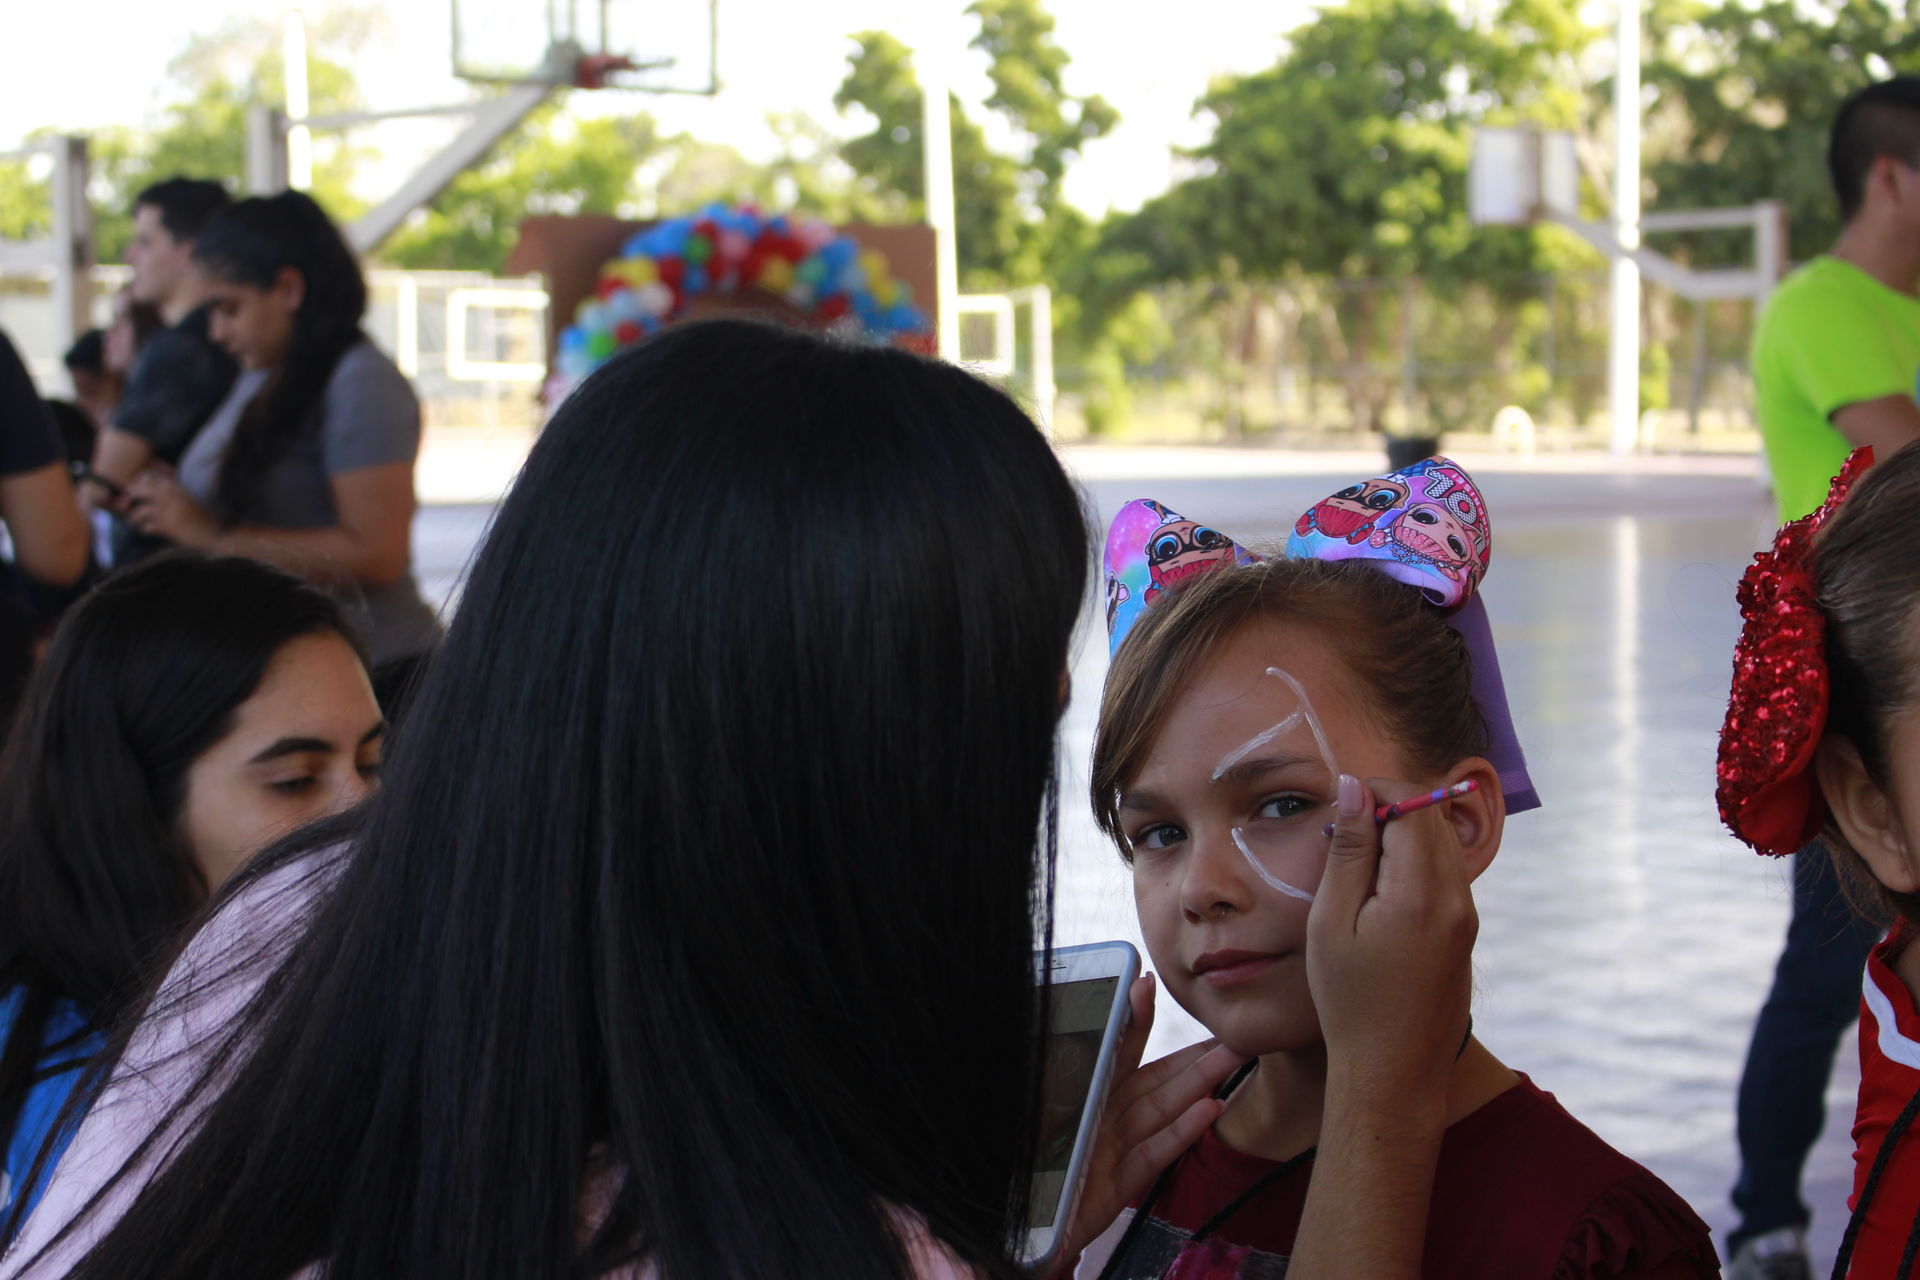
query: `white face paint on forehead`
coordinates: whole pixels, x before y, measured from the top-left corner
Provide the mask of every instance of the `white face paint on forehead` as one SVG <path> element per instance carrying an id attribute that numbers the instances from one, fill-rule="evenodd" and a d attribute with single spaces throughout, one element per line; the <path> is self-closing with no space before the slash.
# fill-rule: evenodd
<path id="1" fill-rule="evenodd" d="M 1210 777 L 1211 781 L 1218 782 L 1228 770 L 1259 748 L 1285 733 L 1301 722 L 1302 713 L 1296 712 L 1251 738 L 1222 757 Z"/>
<path id="2" fill-rule="evenodd" d="M 1338 778 L 1339 772 L 1319 718 L 1303 685 L 1291 674 L 1276 667 L 1267 667 L 1266 674 L 1282 680 L 1294 693 L 1299 700 L 1301 707 L 1300 714 L 1304 716 L 1312 732 L 1323 761 L 1332 777 Z"/>

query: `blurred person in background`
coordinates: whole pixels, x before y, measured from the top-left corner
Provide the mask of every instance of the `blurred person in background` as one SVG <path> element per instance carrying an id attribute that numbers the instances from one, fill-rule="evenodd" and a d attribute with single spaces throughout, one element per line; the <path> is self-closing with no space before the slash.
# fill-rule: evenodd
<path id="1" fill-rule="evenodd" d="M 47 625 L 87 584 L 92 563 L 90 529 L 76 505 L 66 452 L 53 417 L 12 343 L 0 332 L 0 518 L 12 547 L 12 559 L 0 562 L 0 725 L 9 717 L 32 664 L 35 648 Z"/>
<path id="2" fill-rule="evenodd" d="M 133 237 L 125 255 L 132 270 L 131 301 L 155 309 L 165 326 L 142 345 L 110 425 L 100 434 L 89 473 L 99 478 L 83 486 L 81 496 L 91 507 L 112 507 L 135 475 L 152 461 L 173 464 L 230 389 L 238 371 L 234 360 L 210 335 L 211 315 L 191 260 L 195 243 L 208 224 L 231 203 L 225 188 L 216 182 L 176 176 L 150 186 L 135 197 Z M 141 538 L 124 523 L 113 532 L 114 564 L 129 564 L 166 544 Z"/>
<path id="3" fill-rule="evenodd" d="M 360 266 L 337 228 L 307 195 L 290 191 L 236 203 L 202 232 L 194 248 L 194 267 L 210 311 L 212 333 L 244 370 L 173 470 L 152 465 L 135 478 L 120 509 L 140 532 L 183 545 L 251 555 L 297 572 L 334 592 L 365 634 L 383 704 L 396 716 L 418 665 L 439 639 L 440 622 L 420 594 L 412 572 L 410 536 L 415 509 L 414 474 L 421 435 L 420 403 L 406 378 L 361 329 L 368 297 Z"/>

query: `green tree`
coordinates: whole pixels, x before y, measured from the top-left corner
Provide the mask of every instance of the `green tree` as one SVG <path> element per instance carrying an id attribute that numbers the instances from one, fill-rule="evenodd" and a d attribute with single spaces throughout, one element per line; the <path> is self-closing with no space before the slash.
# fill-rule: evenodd
<path id="1" fill-rule="evenodd" d="M 1284 55 L 1269 70 L 1217 82 L 1198 105 L 1214 124 L 1211 138 L 1191 154 L 1200 172 L 1131 216 L 1113 219 L 1102 231 L 1089 290 L 1094 307 L 1112 306 L 1140 285 L 1178 279 L 1367 282 L 1367 287 L 1312 290 L 1311 315 L 1332 363 L 1344 370 L 1350 408 L 1357 424 L 1382 427 L 1395 386 L 1368 373 L 1418 324 L 1395 284 L 1419 275 L 1432 295 L 1456 301 L 1468 289 L 1521 295 L 1535 287 L 1535 274 L 1581 253 L 1552 229 L 1475 229 L 1466 214 L 1465 180 L 1473 128 L 1524 120 L 1563 128 L 1578 121 L 1583 101 L 1576 67 L 1594 33 L 1578 20 L 1572 0 L 1509 0 L 1475 22 L 1458 9 L 1424 0 L 1349 0 L 1289 35 Z M 1480 407 L 1432 403 L 1429 412 L 1450 418 L 1475 416 Z M 1502 324 L 1512 325 L 1516 310 L 1504 307 Z"/>
<path id="2" fill-rule="evenodd" d="M 858 188 L 870 204 L 899 220 L 924 219 L 924 169 L 922 146 L 922 95 L 909 48 L 889 33 L 869 31 L 856 35 L 847 75 L 835 95 L 836 108 L 859 107 L 876 120 L 873 129 L 844 143 L 840 153 L 857 176 Z M 992 150 L 980 125 L 971 119 L 958 99 L 950 97 L 956 220 L 956 254 L 965 287 L 990 288 L 1018 277 L 1023 219 L 1019 171 L 1013 159 Z"/>
<path id="3" fill-rule="evenodd" d="M 1071 60 L 1054 38 L 1054 21 L 1038 0 L 976 0 L 965 12 L 981 24 L 970 45 L 986 54 L 992 90 L 985 105 L 1012 130 L 1015 145 L 1011 153 L 993 149 L 983 128 L 956 98 L 950 98 L 958 257 L 963 279 L 969 287 L 990 288 L 1048 280 L 1062 249 L 1086 220 L 1063 199 L 1062 182 L 1067 165 L 1090 142 L 1110 132 L 1119 116 L 1102 97 L 1068 94 L 1062 78 Z M 923 217 L 922 95 L 909 48 L 885 32 L 860 33 L 834 104 L 842 110 L 858 108 L 874 119 L 874 127 L 841 148 L 866 194 L 908 217 Z"/>
<path id="4" fill-rule="evenodd" d="M 119 260 L 131 233 L 130 200 L 149 183 L 173 175 L 215 178 L 239 192 L 245 178 L 247 121 L 254 104 L 278 106 L 285 102 L 280 27 L 267 18 L 244 18 L 206 35 L 193 37 L 168 66 L 168 81 L 174 92 L 151 129 L 111 128 L 90 134 L 91 196 L 95 211 L 97 255 L 102 262 Z M 349 64 L 380 20 L 372 9 L 330 8 L 310 29 L 309 98 L 315 115 L 358 110 L 364 104 Z M 345 138 L 316 136 L 313 195 L 337 217 L 351 218 L 365 206 L 352 192 L 353 174 L 371 153 Z M 46 234 L 47 190 L 27 165 L 0 165 L 0 236 L 13 238 Z"/>
<path id="5" fill-rule="evenodd" d="M 1757 4 L 1710 4 L 1700 0 L 1660 0 L 1649 16 L 1649 51 L 1643 77 L 1652 94 L 1646 133 L 1646 175 L 1662 206 L 1677 208 L 1721 207 L 1777 198 L 1787 206 L 1793 257 L 1804 258 L 1826 249 L 1839 230 L 1839 216 L 1825 162 L 1828 132 L 1838 104 L 1851 91 L 1894 72 L 1920 72 L 1920 4 L 1913 0 L 1765 0 Z M 1751 251 L 1745 235 L 1693 236 L 1677 242 L 1701 262 L 1745 261 Z"/>
<path id="6" fill-rule="evenodd" d="M 702 141 L 689 135 L 663 133 L 654 118 L 643 114 L 577 117 L 556 102 L 540 109 L 484 161 L 462 174 L 381 248 L 380 259 L 405 268 L 499 271 L 517 238 L 520 219 L 531 214 L 605 213 L 634 219 L 677 216 L 716 202 L 756 201 L 767 207 L 799 207 L 828 217 L 845 215 L 850 174 L 836 179 L 829 169 L 831 143 L 812 122 L 793 115 L 774 122 L 783 152 L 770 164 L 751 163 L 733 147 Z"/>
<path id="7" fill-rule="evenodd" d="M 514 243 L 521 218 L 531 214 L 597 212 L 618 213 L 632 200 L 635 175 L 641 165 L 658 154 L 665 143 L 653 119 L 644 115 L 575 119 L 564 116 L 556 103 L 541 109 L 481 163 L 463 172 L 425 209 L 416 214 L 378 252 L 382 260 L 406 268 L 499 271 Z"/>

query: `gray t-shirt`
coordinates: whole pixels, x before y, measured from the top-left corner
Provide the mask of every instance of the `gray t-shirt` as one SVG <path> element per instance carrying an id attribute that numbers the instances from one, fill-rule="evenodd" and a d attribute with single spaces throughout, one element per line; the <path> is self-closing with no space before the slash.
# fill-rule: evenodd
<path id="1" fill-rule="evenodd" d="M 369 467 L 417 459 L 421 432 L 420 404 L 405 376 L 371 342 L 362 340 L 343 353 L 326 386 L 319 430 L 305 435 L 261 477 L 260 490 L 250 507 L 248 523 L 290 529 L 324 528 L 338 524 L 330 481 L 333 476 Z M 375 665 L 429 651 L 440 636 L 439 620 L 422 599 L 410 569 L 406 576 L 389 586 L 365 589 L 336 586 L 330 588 L 360 626 Z M 266 381 L 266 370 L 245 370 L 182 456 L 177 470 L 182 486 L 203 505 L 213 506 L 221 464 L 245 407 Z"/>

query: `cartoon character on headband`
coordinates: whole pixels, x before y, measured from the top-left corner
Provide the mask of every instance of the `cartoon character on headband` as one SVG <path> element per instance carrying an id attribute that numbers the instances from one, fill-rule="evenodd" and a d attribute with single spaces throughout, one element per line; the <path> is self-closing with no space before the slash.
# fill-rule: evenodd
<path id="1" fill-rule="evenodd" d="M 1485 502 L 1476 485 L 1461 467 L 1444 457 L 1436 457 L 1342 490 L 1297 523 L 1286 550 L 1289 557 L 1331 560 L 1366 559 L 1397 579 L 1423 590 L 1435 604 L 1453 609 L 1471 597 L 1484 576 L 1491 553 L 1491 532 Z M 1332 501 L 1367 502 L 1370 494 L 1376 506 L 1365 525 L 1349 529 L 1343 520 L 1333 526 L 1346 532 L 1330 534 L 1320 513 Z M 1377 506 L 1389 497 L 1397 499 L 1392 506 Z"/>
<path id="2" fill-rule="evenodd" d="M 1369 539 L 1382 515 L 1404 506 L 1411 494 L 1407 483 L 1394 476 L 1372 478 L 1344 488 L 1317 504 L 1301 517 L 1294 528 L 1297 535 L 1315 533 L 1356 543 Z"/>
<path id="3" fill-rule="evenodd" d="M 1234 562 L 1239 549 L 1231 539 L 1209 527 L 1187 519 L 1156 504 L 1150 504 L 1159 510 L 1163 520 L 1146 541 L 1145 552 L 1151 584 L 1146 590 L 1146 603 L 1154 603 L 1168 590 L 1199 573 Z"/>
<path id="4" fill-rule="evenodd" d="M 1156 501 L 1144 499 L 1128 503 L 1111 525 L 1105 566 L 1106 606 L 1109 633 L 1125 629 L 1140 610 L 1155 603 L 1180 584 L 1205 571 L 1235 563 L 1253 563 L 1256 559 L 1222 532 L 1189 518 Z"/>
<path id="5" fill-rule="evenodd" d="M 1106 576 L 1106 624 L 1110 634 L 1113 629 L 1118 608 L 1131 599 L 1131 592 L 1127 585 L 1120 581 L 1113 573 L 1109 572 Z"/>
<path id="6" fill-rule="evenodd" d="M 1405 509 L 1386 520 L 1368 536 L 1370 546 L 1388 548 L 1403 562 L 1433 567 L 1450 578 L 1465 582 L 1470 591 L 1484 574 L 1490 544 L 1483 501 L 1475 487 L 1456 466 L 1431 465 L 1415 483 L 1425 482 L 1418 496 L 1410 492 Z"/>
<path id="7" fill-rule="evenodd" d="M 1295 559 L 1359 560 L 1420 591 L 1439 609 L 1473 652 L 1474 695 L 1493 732 L 1492 761 L 1500 774 L 1510 814 L 1539 806 L 1514 730 L 1485 609 L 1476 593 L 1490 561 L 1492 541 L 1487 507 L 1475 483 L 1455 462 L 1437 457 L 1342 488 L 1310 509 L 1293 524 L 1284 555 Z M 1116 652 L 1137 620 L 1185 582 L 1205 572 L 1262 561 L 1229 536 L 1146 498 L 1126 503 L 1110 525 L 1104 556 L 1107 618 L 1111 650 Z"/>

